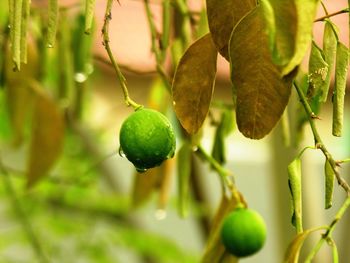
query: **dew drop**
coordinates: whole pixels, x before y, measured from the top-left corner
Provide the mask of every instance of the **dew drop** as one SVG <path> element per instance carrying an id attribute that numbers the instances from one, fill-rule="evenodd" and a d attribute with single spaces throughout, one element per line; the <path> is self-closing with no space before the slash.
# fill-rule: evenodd
<path id="1" fill-rule="evenodd" d="M 158 220 L 164 220 L 167 216 L 167 212 L 163 209 L 158 209 L 155 211 L 155 215 L 154 215 L 157 221 Z"/>
<path id="2" fill-rule="evenodd" d="M 118 152 L 120 156 L 124 158 L 125 156 L 126 158 L 126 156 L 121 147 L 120 146 Z"/>
<path id="3" fill-rule="evenodd" d="M 86 81 L 87 79 L 87 75 L 83 73 L 79 72 L 75 74 L 74 77 L 75 81 L 79 83 L 82 83 Z"/>
<path id="4" fill-rule="evenodd" d="M 192 151 L 196 152 L 197 150 L 198 152 L 198 146 L 193 146 L 192 149 Z"/>
<path id="5" fill-rule="evenodd" d="M 174 100 L 173 102 L 173 106 L 176 106 L 176 102 Z"/>
<path id="6" fill-rule="evenodd" d="M 49 43 L 50 44 L 47 44 L 48 49 L 49 48 L 53 48 L 53 45 Z"/>
<path id="7" fill-rule="evenodd" d="M 143 168 L 139 168 L 135 167 L 137 172 L 139 173 L 143 173 L 147 171 L 147 169 Z"/>

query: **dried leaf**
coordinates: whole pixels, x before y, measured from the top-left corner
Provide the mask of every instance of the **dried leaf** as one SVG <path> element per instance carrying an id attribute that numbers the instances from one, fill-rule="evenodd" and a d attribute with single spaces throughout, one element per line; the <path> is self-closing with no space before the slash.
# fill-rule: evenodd
<path id="1" fill-rule="evenodd" d="M 293 55 L 286 66 L 282 69 L 282 75 L 285 76 L 291 73 L 301 63 L 310 44 L 312 39 L 312 33 L 313 25 L 316 13 L 319 0 L 294 0 L 297 13 L 297 17 L 296 19 L 297 23 L 295 39 L 294 51 Z M 281 14 L 277 13 L 278 17 Z M 281 16 L 282 20 L 285 17 Z"/>
<path id="2" fill-rule="evenodd" d="M 301 233 L 303 231 L 302 224 L 302 199 L 301 166 L 301 161 L 299 157 L 295 159 L 288 165 L 288 181 L 292 199 L 292 207 L 293 211 L 292 216 L 292 222 L 295 227 L 296 227 L 297 231 L 297 233 Z"/>
<path id="3" fill-rule="evenodd" d="M 27 183 L 28 187 L 32 186 L 40 179 L 45 176 L 58 158 L 61 152 L 63 146 L 64 132 L 64 121 L 63 116 L 55 102 L 46 94 L 42 90 L 34 89 L 37 91 L 35 100 L 33 116 L 32 138 L 30 144 L 28 165 L 27 174 Z"/>
<path id="4" fill-rule="evenodd" d="M 282 79 L 280 70 L 272 60 L 269 44 L 268 35 L 265 29 L 262 8 L 259 6 L 244 17 L 235 28 L 231 36 L 230 47 L 231 78 L 233 84 L 233 88 L 237 90 L 237 102 L 236 115 L 238 127 L 242 134 L 248 138 L 257 139 L 261 139 L 272 130 L 282 115 L 288 102 L 291 91 L 292 75 Z"/>
<path id="5" fill-rule="evenodd" d="M 207 9 L 207 13 L 209 28 L 214 42 L 219 53 L 229 61 L 228 48 L 228 44 L 231 33 L 234 27 L 243 16 L 253 8 L 257 5 L 255 0 L 223 0 L 219 1 L 213 0 L 207 0 L 206 3 Z"/>
<path id="6" fill-rule="evenodd" d="M 334 184 L 335 174 L 328 160 L 326 160 L 325 163 L 324 167 L 325 175 L 325 209 L 328 209 L 332 207 L 333 192 L 334 188 Z"/>
<path id="7" fill-rule="evenodd" d="M 147 201 L 155 190 L 159 186 L 161 173 L 161 166 L 152 169 L 148 169 L 145 173 L 140 173 L 136 172 L 134 176 L 134 182 L 132 190 L 132 203 L 133 207 L 138 207 Z"/>
<path id="8" fill-rule="evenodd" d="M 219 263 L 223 262 L 232 263 L 238 262 L 237 258 L 229 254 L 225 253 L 225 248 L 221 241 L 221 227 L 223 220 L 227 214 L 234 210 L 236 203 L 231 199 L 223 195 L 218 209 L 213 219 L 211 227 L 211 231 L 208 238 L 204 254 L 202 258 L 201 263 Z"/>
<path id="9" fill-rule="evenodd" d="M 336 61 L 335 83 L 333 97 L 333 119 L 332 134 L 335 136 L 342 136 L 343 123 L 344 117 L 344 103 L 346 87 L 348 70 L 349 58 L 349 49 L 343 44 L 339 42 L 337 46 Z"/>
<path id="10" fill-rule="evenodd" d="M 181 124 L 189 134 L 195 134 L 202 125 L 208 112 L 214 87 L 216 69 L 217 53 L 210 34 L 208 34 L 198 40 L 189 47 L 181 59 L 175 73 L 172 90 L 175 112 Z"/>

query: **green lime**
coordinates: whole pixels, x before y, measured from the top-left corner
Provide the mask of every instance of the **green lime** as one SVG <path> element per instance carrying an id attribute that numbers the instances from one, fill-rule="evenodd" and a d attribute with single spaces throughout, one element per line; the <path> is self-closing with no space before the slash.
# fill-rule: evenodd
<path id="1" fill-rule="evenodd" d="M 264 221 L 260 214 L 253 210 L 245 208 L 237 208 L 227 216 L 224 220 L 221 231 L 221 238 L 224 245 L 228 252 L 232 254 L 237 257 L 242 257 L 249 256 L 255 253 L 260 250 L 263 246 L 265 242 L 266 238 L 266 226 Z"/>
<path id="2" fill-rule="evenodd" d="M 123 123 L 120 132 L 120 144 L 121 150 L 125 155 L 129 161 L 133 163 L 137 170 L 141 172 L 159 165 L 165 160 L 173 157 L 175 150 L 176 142 L 174 132 L 168 119 L 164 115 L 157 111 L 149 109 L 141 108 L 132 113 Z"/>

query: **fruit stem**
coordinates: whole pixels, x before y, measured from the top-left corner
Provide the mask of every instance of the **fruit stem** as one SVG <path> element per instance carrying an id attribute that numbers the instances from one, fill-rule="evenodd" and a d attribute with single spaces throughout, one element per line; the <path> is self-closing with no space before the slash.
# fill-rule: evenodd
<path id="1" fill-rule="evenodd" d="M 237 204 L 236 206 L 246 206 L 242 203 L 241 198 L 241 197 L 235 185 L 231 179 L 229 178 L 233 175 L 232 174 L 229 170 L 226 169 L 204 150 L 202 146 L 198 145 L 197 145 L 196 149 L 197 147 L 196 153 L 197 153 L 203 158 L 207 161 L 208 161 L 210 165 L 214 168 L 219 175 L 222 181 L 223 185 L 224 185 L 228 188 L 232 195 L 232 197 Z"/>
<path id="2" fill-rule="evenodd" d="M 304 93 L 300 87 L 294 81 L 294 86 L 298 94 L 300 101 L 301 102 L 303 106 L 309 122 L 314 138 L 315 147 L 321 150 L 326 158 L 330 164 L 335 175 L 339 185 L 344 189 L 348 196 L 350 196 L 350 187 L 348 184 L 340 175 L 337 168 L 339 164 L 339 163 L 334 160 L 331 154 L 327 149 L 324 144 L 319 134 L 317 129 L 315 119 L 316 121 L 317 117 L 311 108 Z"/>
<path id="3" fill-rule="evenodd" d="M 136 110 L 142 107 L 142 105 L 138 104 L 133 100 L 130 98 L 127 86 L 126 79 L 122 73 L 114 56 L 113 55 L 110 45 L 109 32 L 109 25 L 110 21 L 112 18 L 112 14 L 111 12 L 112 8 L 113 0 L 108 0 L 107 3 L 105 14 L 104 23 L 102 29 L 103 44 L 106 50 L 112 64 L 113 68 L 114 68 L 116 73 L 123 92 L 124 94 L 124 99 L 127 106 L 131 106 Z"/>

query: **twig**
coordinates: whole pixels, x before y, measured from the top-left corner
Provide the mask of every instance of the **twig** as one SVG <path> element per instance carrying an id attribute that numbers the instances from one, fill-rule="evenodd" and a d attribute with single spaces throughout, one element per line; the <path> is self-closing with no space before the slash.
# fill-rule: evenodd
<path id="1" fill-rule="evenodd" d="M 157 73 L 157 71 L 153 69 L 149 70 L 142 70 L 130 67 L 131 66 L 120 64 L 119 62 L 119 66 L 121 70 L 129 72 L 135 74 L 139 75 L 141 74 L 146 75 L 153 74 Z M 113 66 L 109 60 L 98 54 L 94 54 L 96 55 L 93 55 L 93 59 L 106 65 L 113 68 Z"/>
<path id="2" fill-rule="evenodd" d="M 335 216 L 335 217 L 329 226 L 327 230 L 322 236 L 318 242 L 310 252 L 307 257 L 305 261 L 306 262 L 311 262 L 311 261 L 320 249 L 326 240 L 327 242 L 330 237 L 335 227 L 338 222 L 342 217 L 345 212 L 350 205 L 350 196 L 347 197 L 347 198 Z"/>
<path id="3" fill-rule="evenodd" d="M 321 17 L 314 20 L 314 22 L 318 22 L 323 21 L 326 19 L 340 14 L 347 13 L 349 12 L 349 8 L 345 8 L 345 9 L 340 10 L 336 12 L 330 14 L 326 14 L 326 15 Z"/>
<path id="4" fill-rule="evenodd" d="M 196 150 L 195 152 L 197 153 L 208 162 L 219 175 L 224 185 L 229 189 L 232 194 L 233 199 L 238 203 L 236 204 L 240 204 L 242 203 L 239 192 L 234 184 L 229 177 L 233 174 L 231 172 L 225 169 L 211 156 L 201 147 L 203 146 L 198 145 Z"/>
<path id="5" fill-rule="evenodd" d="M 156 67 L 157 71 L 166 87 L 170 92 L 171 88 L 171 84 L 165 71 L 163 67 L 163 64 L 165 56 L 166 47 L 163 47 L 163 52 L 161 52 L 161 51 L 157 45 L 158 39 L 158 33 L 154 22 L 153 17 L 149 3 L 149 0 L 144 0 L 145 8 L 149 26 L 151 32 L 151 36 L 152 50 L 155 55 L 156 61 Z"/>
<path id="6" fill-rule="evenodd" d="M 136 102 L 132 100 L 129 96 L 128 90 L 125 77 L 123 75 L 115 59 L 111 50 L 109 42 L 110 42 L 109 35 L 109 25 L 110 21 L 112 18 L 112 14 L 111 12 L 112 8 L 113 0 L 108 0 L 107 2 L 105 14 L 104 23 L 102 29 L 103 43 L 113 66 L 117 75 L 119 81 L 124 94 L 124 99 L 127 106 L 132 106 L 135 110 L 143 106 L 136 103 Z"/>
<path id="7" fill-rule="evenodd" d="M 348 184 L 340 175 L 337 168 L 338 168 L 339 163 L 334 160 L 331 154 L 327 149 L 324 144 L 317 130 L 315 120 L 317 117 L 313 112 L 307 100 L 305 95 L 301 89 L 294 81 L 294 87 L 295 87 L 301 102 L 307 115 L 314 138 L 315 146 L 316 148 L 321 150 L 326 158 L 329 162 L 334 172 L 339 185 L 346 191 L 347 195 L 350 195 L 350 188 Z"/>
<path id="8" fill-rule="evenodd" d="M 14 211 L 24 230 L 31 245 L 37 256 L 39 262 L 48 263 L 49 261 L 46 256 L 39 240 L 35 233 L 33 228 L 26 214 L 21 205 L 14 188 L 8 172 L 0 160 L 0 172 L 2 175 L 5 187 L 8 194 L 11 200 Z"/>

